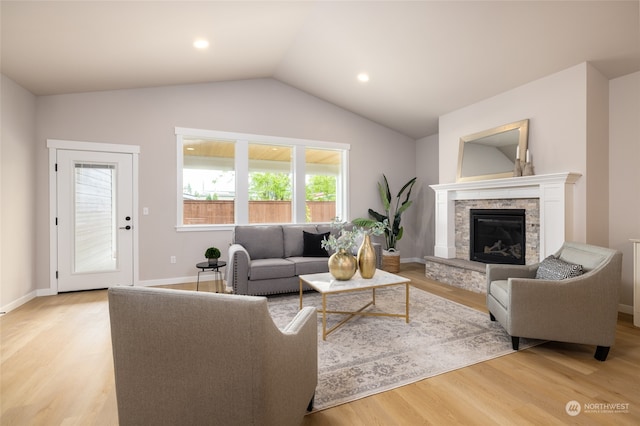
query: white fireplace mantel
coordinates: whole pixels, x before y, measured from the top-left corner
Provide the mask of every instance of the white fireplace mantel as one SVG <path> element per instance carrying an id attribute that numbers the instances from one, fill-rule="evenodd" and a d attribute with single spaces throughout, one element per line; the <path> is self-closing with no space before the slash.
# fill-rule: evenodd
<path id="1" fill-rule="evenodd" d="M 571 235 L 573 216 L 573 188 L 576 181 L 582 176 L 578 173 L 566 172 L 560 173 L 478 181 L 431 185 L 436 194 L 435 198 L 436 208 L 435 216 L 436 228 L 434 255 L 443 258 L 456 258 L 455 239 L 455 200 L 461 200 L 538 198 L 540 202 L 540 243 L 539 252 L 541 260 L 558 250 L 564 241 L 570 239 Z"/>

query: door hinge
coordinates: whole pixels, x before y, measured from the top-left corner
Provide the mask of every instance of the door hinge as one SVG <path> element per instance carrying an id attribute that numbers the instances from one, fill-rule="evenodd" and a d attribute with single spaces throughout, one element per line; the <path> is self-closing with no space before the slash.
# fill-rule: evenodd
<path id="1" fill-rule="evenodd" d="M 57 172 L 58 170 L 58 165 L 59 164 L 55 163 L 54 171 Z"/>
<path id="2" fill-rule="evenodd" d="M 56 216 L 55 221 L 55 225 L 58 226 L 58 219 Z"/>
<path id="3" fill-rule="evenodd" d="M 58 271 L 56 271 L 55 276 L 56 279 L 58 279 L 58 274 L 59 276 Z"/>

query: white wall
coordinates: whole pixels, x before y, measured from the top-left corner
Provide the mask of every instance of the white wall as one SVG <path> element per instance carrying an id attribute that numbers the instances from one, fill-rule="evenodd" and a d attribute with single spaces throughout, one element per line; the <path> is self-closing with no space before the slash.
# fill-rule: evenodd
<path id="1" fill-rule="evenodd" d="M 34 163 L 35 145 L 36 98 L 4 75 L 0 75 L 1 118 L 0 181 L 0 233 L 1 237 L 0 252 L 0 311 L 7 311 L 35 296 L 36 285 L 35 272 L 38 262 L 36 251 L 35 217 L 37 209 L 44 207 L 35 197 L 36 177 L 40 172 Z"/>
<path id="2" fill-rule="evenodd" d="M 608 228 L 608 215 L 605 208 L 598 207 L 591 211 L 587 209 L 588 203 L 597 203 L 603 195 L 603 180 L 606 189 L 608 173 L 608 160 L 598 153 L 606 152 L 607 140 L 608 109 L 600 104 L 608 91 L 607 80 L 589 64 L 583 63 L 451 113 L 440 117 L 440 183 L 455 182 L 459 137 L 522 119 L 529 118 L 529 148 L 536 175 L 559 172 L 577 172 L 583 174 L 574 187 L 574 207 L 573 226 L 566 239 L 606 245 L 606 232 L 600 232 L 601 227 Z M 587 130 L 594 132 L 588 139 Z"/>
<path id="3" fill-rule="evenodd" d="M 629 238 L 640 238 L 640 71 L 610 81 L 609 105 L 610 113 L 609 139 L 610 143 L 609 152 L 610 171 L 609 184 L 609 246 L 623 252 L 623 272 L 621 294 L 621 304 L 632 306 L 633 302 L 633 251 Z"/>
<path id="4" fill-rule="evenodd" d="M 176 232 L 176 146 L 174 126 L 350 143 L 350 217 L 367 216 L 367 208 L 381 209 L 376 183 L 384 172 L 391 184 L 399 187 L 415 175 L 415 143 L 412 139 L 272 79 L 242 81 L 39 97 L 37 101 L 37 167 L 47 169 L 46 138 L 137 145 L 141 147 L 140 164 L 139 207 L 149 207 L 149 216 L 140 216 L 140 279 L 150 284 L 195 276 L 195 264 L 203 259 L 204 249 L 209 246 L 228 247 L 231 235 L 229 231 L 196 232 Z M 43 201 L 37 217 L 38 243 L 37 257 L 48 260 L 48 205 Z M 415 257 L 414 238 L 404 238 L 399 244 L 403 257 Z M 38 200 L 48 200 L 46 176 L 38 176 Z M 40 268 L 37 277 L 39 288 L 49 286 L 46 268 Z M 407 235 L 415 235 L 412 222 L 406 221 Z M 169 261 L 171 255 L 177 256 L 177 263 L 171 265 Z"/>

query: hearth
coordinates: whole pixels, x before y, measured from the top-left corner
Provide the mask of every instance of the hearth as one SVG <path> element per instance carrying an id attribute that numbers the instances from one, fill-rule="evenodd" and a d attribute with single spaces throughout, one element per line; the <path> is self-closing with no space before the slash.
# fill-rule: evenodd
<path id="1" fill-rule="evenodd" d="M 525 265 L 526 240 L 525 209 L 470 209 L 470 260 L 486 263 Z"/>

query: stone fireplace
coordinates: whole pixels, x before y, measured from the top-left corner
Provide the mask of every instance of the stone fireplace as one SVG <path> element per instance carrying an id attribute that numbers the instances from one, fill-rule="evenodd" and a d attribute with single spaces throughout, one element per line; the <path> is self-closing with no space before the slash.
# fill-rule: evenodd
<path id="1" fill-rule="evenodd" d="M 553 174 L 435 185 L 430 186 L 436 191 L 436 243 L 434 249 L 434 256 L 425 257 L 427 278 L 477 292 L 486 292 L 486 280 L 485 275 L 486 259 L 473 259 L 470 248 L 471 222 L 471 211 L 495 209 L 502 210 L 524 210 L 524 231 L 523 264 L 533 264 L 555 252 L 565 240 L 571 239 L 573 224 L 573 186 L 581 175 L 574 173 L 558 173 Z M 487 246 L 490 251 L 493 244 Z"/>

